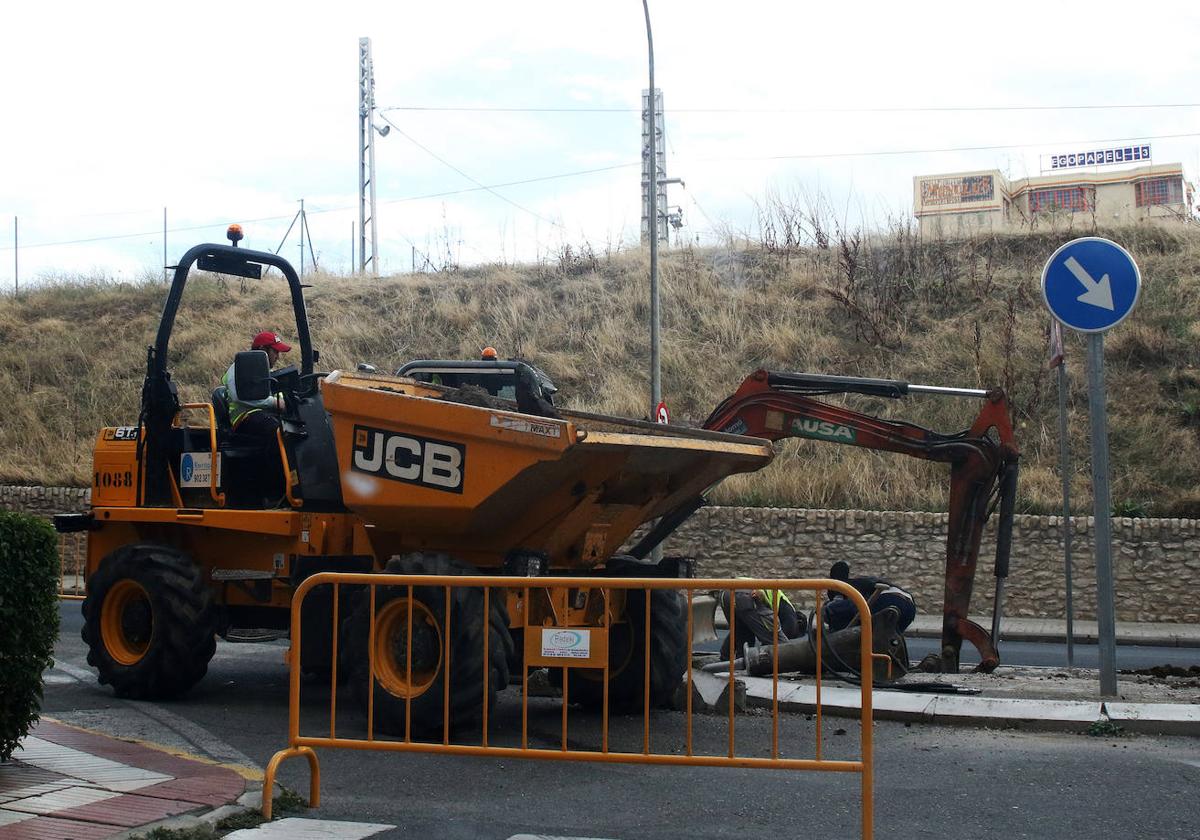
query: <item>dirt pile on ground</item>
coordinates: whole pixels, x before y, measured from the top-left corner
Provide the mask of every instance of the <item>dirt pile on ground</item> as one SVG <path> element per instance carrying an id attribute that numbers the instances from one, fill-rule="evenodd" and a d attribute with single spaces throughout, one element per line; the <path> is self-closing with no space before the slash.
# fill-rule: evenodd
<path id="1" fill-rule="evenodd" d="M 1148 668 L 1122 671 L 1122 674 L 1134 676 L 1138 682 L 1146 684 L 1157 683 L 1173 688 L 1182 689 L 1200 689 L 1200 666 L 1190 666 L 1186 668 L 1172 665 L 1161 665 Z"/>

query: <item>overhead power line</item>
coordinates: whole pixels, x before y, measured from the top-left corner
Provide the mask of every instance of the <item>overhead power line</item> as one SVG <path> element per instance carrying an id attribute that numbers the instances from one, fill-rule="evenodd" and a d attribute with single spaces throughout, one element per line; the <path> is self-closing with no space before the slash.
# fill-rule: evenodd
<path id="1" fill-rule="evenodd" d="M 511 181 L 445 191 L 381 200 L 379 204 L 395 204 L 439 198 L 489 190 L 544 182 L 637 167 L 641 163 L 631 162 Z M 28 243 L 21 242 L 21 250 L 92 243 L 161 235 L 163 231 L 159 229 L 132 233 L 107 235 L 75 239 Z M 187 232 L 214 228 L 224 228 L 228 221 L 215 221 L 208 223 L 168 228 L 167 233 Z M 309 216 L 333 213 L 356 209 L 354 205 L 346 205 L 318 208 L 308 211 Z M 291 220 L 295 214 L 280 215 L 240 220 L 240 224 Z M 0 245 L 0 251 L 11 251 L 13 245 Z"/>
<path id="2" fill-rule="evenodd" d="M 925 113 L 948 112 L 1088 111 L 1199 108 L 1200 103 L 1121 103 L 1117 104 L 995 105 L 973 106 L 952 105 L 948 106 L 813 107 L 787 108 L 740 108 L 736 107 L 672 108 L 670 113 L 723 114 L 804 114 L 827 113 Z M 549 106 L 545 107 L 459 106 L 434 106 L 400 105 L 377 109 L 382 111 L 497 113 L 641 113 L 641 109 L 630 107 Z"/>
<path id="3" fill-rule="evenodd" d="M 852 152 L 827 152 L 748 157 L 722 157 L 692 158 L 697 162 L 750 162 L 761 161 L 871 157 L 1029 148 L 1040 146 L 1074 146 L 1099 143 L 1131 143 L 1150 140 L 1180 139 L 1200 137 L 1200 132 L 1133 137 L 987 145 L 915 149 L 892 149 Z M 639 161 L 490 184 L 482 184 L 444 160 L 445 164 L 478 186 L 382 200 L 380 204 L 396 204 L 487 191 L 518 207 L 516 203 L 493 191 L 498 189 L 613 171 L 642 166 Z M 162 235 L 160 228 L 155 230 L 45 242 L 21 243 L 21 250 L 92 243 Z M 169 228 L 168 234 L 226 227 L 227 221 L 214 222 Z M 291 220 L 293 213 L 240 220 L 242 224 Z M 315 209 L 307 215 L 327 214 L 354 209 L 353 204 Z M 13 245 L 0 245 L 0 251 L 12 251 Z M 522 206 L 523 211 L 544 218 Z M 561 228 L 560 223 L 542 219 Z M 442 159 L 427 149 L 422 148 L 435 157 Z M 405 133 L 406 138 L 420 146 Z"/>
<path id="4" fill-rule="evenodd" d="M 463 194 L 542 182 L 637 167 L 641 166 L 640 162 L 623 163 L 554 175 L 536 177 L 473 187 L 385 200 L 378 203 L 385 204 L 392 204 L 446 197 Z"/>
<path id="5" fill-rule="evenodd" d="M 484 184 L 441 156 L 434 152 L 407 133 L 387 117 L 381 114 L 381 118 L 390 125 L 392 129 L 426 153 L 464 178 L 476 184 L 478 188 L 487 192 L 516 208 L 556 227 L 564 227 L 559 222 L 549 219 L 501 194 L 492 187 Z"/>
<path id="6" fill-rule="evenodd" d="M 1029 148 L 1037 146 L 1053 146 L 1066 147 L 1099 143 L 1135 143 L 1143 141 L 1200 137 L 1200 132 L 1132 137 L 1028 143 L 1000 144 L 973 146 L 909 149 L 877 150 L 854 152 L 836 152 L 785 154 L 766 156 L 746 156 L 695 158 L 694 160 L 705 162 L 747 162 L 781 160 L 842 158 L 855 157 L 874 157 L 921 154 L 999 150 Z"/>
<path id="7" fill-rule="evenodd" d="M 163 232 L 162 228 L 154 230 L 132 233 L 108 235 L 67 240 L 31 243 L 21 243 L 20 248 L 23 251 L 28 249 L 58 246 L 72 245 L 137 238 L 147 236 L 160 236 Z M 227 226 L 228 222 L 224 221 L 168 228 L 168 233 L 195 231 Z M 250 224 L 262 222 L 290 220 L 295 214 L 288 214 L 240 220 L 240 224 Z M 12 250 L 12 245 L 1 247 L 0 250 Z"/>

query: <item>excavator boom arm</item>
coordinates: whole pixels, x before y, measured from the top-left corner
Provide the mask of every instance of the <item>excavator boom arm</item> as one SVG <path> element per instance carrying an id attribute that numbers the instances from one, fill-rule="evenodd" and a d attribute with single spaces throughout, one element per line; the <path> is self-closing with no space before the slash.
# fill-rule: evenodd
<path id="1" fill-rule="evenodd" d="M 997 593 L 994 616 L 998 617 L 1003 578 L 1007 576 L 1018 456 L 1005 395 L 1002 391 L 967 391 L 960 389 L 925 389 L 983 397 L 985 403 L 968 430 L 945 435 L 907 422 L 879 418 L 814 399 L 817 394 L 858 393 L 897 399 L 909 393 L 909 384 L 895 381 L 758 371 L 747 377 L 737 391 L 718 406 L 702 426 L 708 429 L 775 440 L 798 437 L 897 453 L 950 464 L 949 519 L 946 548 L 946 571 L 941 654 L 922 663 L 927 670 L 957 672 L 962 639 L 970 641 L 981 654 L 980 670 L 990 671 L 999 663 L 995 634 L 999 622 L 994 619 L 991 633 L 969 620 L 968 613 L 984 526 L 996 499 L 1001 509 L 996 561 Z"/>

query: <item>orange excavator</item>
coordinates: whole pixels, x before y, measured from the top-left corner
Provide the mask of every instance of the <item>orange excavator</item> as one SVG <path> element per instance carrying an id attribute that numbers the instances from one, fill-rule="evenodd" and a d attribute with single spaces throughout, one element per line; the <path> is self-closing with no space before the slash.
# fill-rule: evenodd
<path id="1" fill-rule="evenodd" d="M 1009 404 L 1003 391 L 915 385 L 900 381 L 758 370 L 745 379 L 735 393 L 721 402 L 703 424 L 704 429 L 772 440 L 797 437 L 891 452 L 950 464 L 949 523 L 947 538 L 941 654 L 930 654 L 918 667 L 927 672 L 958 673 L 962 641 L 975 646 L 981 659 L 977 671 L 990 672 L 999 664 L 998 643 L 1004 584 L 1008 574 L 1019 459 L 1010 419 Z M 968 430 L 946 435 L 906 422 L 879 418 L 821 401 L 814 397 L 839 394 L 856 394 L 896 399 L 917 393 L 981 399 L 982 407 Z M 967 618 L 983 530 L 997 507 L 999 511 L 994 572 L 996 581 L 991 631 Z M 630 552 L 636 557 L 644 557 L 706 502 L 703 495 L 692 498 L 663 517 Z"/>

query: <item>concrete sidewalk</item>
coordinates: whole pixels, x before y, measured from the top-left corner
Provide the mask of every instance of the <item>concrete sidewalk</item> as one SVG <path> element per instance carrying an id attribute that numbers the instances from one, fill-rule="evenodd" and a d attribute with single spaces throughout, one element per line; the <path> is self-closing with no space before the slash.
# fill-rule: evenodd
<path id="1" fill-rule="evenodd" d="M 1116 644 L 1179 647 L 1200 647 L 1200 624 L 1181 624 L 1116 622 Z M 1066 621 L 1057 619 L 1021 618 L 1002 618 L 1000 632 L 1001 640 L 1066 643 Z M 940 615 L 919 615 L 904 633 L 908 636 L 922 638 L 940 638 L 942 619 Z M 1077 620 L 1072 624 L 1075 643 L 1096 645 L 1098 637 L 1097 622 L 1093 620 Z M 970 616 L 981 627 L 991 628 L 991 615 Z"/>
<path id="2" fill-rule="evenodd" d="M 0 764 L 0 840 L 67 838 L 90 840 L 110 837 L 172 817 L 227 805 L 242 796 L 247 784 L 241 775 L 225 767 L 178 756 L 137 743 L 118 740 L 99 733 L 71 727 L 43 718 L 23 741 L 10 762 Z"/>
<path id="3" fill-rule="evenodd" d="M 1124 729 L 1150 733 L 1200 735 L 1200 680 L 1192 676 L 1161 678 L 1143 674 L 1119 674 L 1117 697 L 1100 698 L 1098 671 L 1078 668 L 1017 666 L 1002 665 L 992 674 L 965 673 L 952 675 L 910 673 L 894 688 L 876 686 L 873 696 L 876 718 L 993 727 L 1087 730 L 1095 724 L 1114 724 Z M 1117 644 L 1200 648 L 1200 625 L 1117 622 Z M 1066 629 L 1064 620 L 1010 618 L 1002 620 L 1000 641 L 1065 642 Z M 810 714 L 817 710 L 816 680 L 808 675 L 780 675 L 778 698 L 780 710 Z M 860 713 L 860 689 L 829 675 L 822 682 L 822 713 L 857 718 Z M 727 708 L 728 675 L 696 672 L 693 700 L 714 711 Z M 771 679 L 735 674 L 746 705 L 771 707 L 776 699 Z M 918 616 L 905 632 L 910 637 L 941 638 L 941 616 Z M 1076 643 L 1096 644 L 1096 621 L 1075 621 L 1073 630 Z M 726 622 L 718 607 L 714 620 L 715 628 L 726 629 Z M 972 620 L 989 629 L 991 616 L 972 616 Z M 697 656 L 696 663 L 715 662 L 715 654 Z"/>
<path id="4" fill-rule="evenodd" d="M 929 674 L 913 671 L 892 685 L 874 685 L 872 700 L 876 719 L 972 726 L 1074 731 L 1115 731 L 1124 730 L 1157 734 L 1200 735 L 1200 681 L 1194 677 L 1160 678 L 1147 675 L 1119 674 L 1117 697 L 1100 697 L 1098 672 L 1093 669 L 1001 665 L 992 673 Z M 770 677 L 755 677 L 735 671 L 735 706 L 771 708 L 777 700 L 781 712 L 812 714 L 818 709 L 817 678 L 800 674 L 780 674 L 777 696 Z M 860 717 L 862 687 L 831 674 L 820 680 L 820 707 L 823 714 L 855 718 Z M 719 714 L 728 711 L 729 672 L 707 673 L 697 667 L 692 670 L 694 707 Z M 717 661 L 714 654 L 696 656 L 695 666 Z"/>

